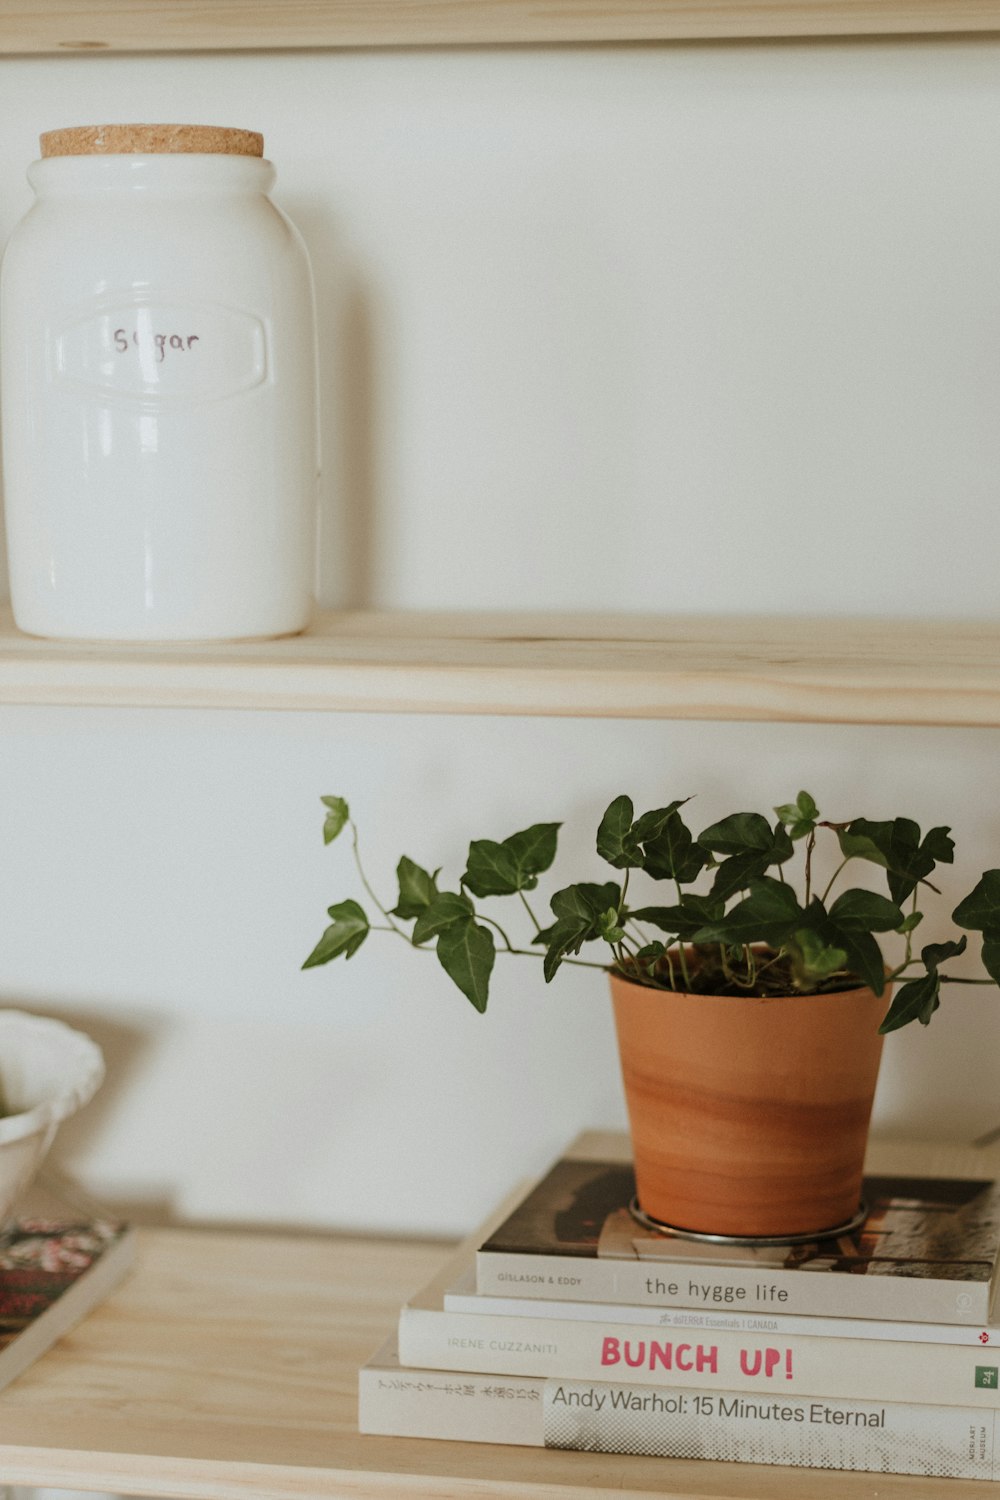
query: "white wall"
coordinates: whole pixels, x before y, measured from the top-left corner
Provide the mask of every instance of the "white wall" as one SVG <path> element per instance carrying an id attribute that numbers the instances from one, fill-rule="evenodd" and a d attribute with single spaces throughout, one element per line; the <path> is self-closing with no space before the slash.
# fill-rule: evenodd
<path id="1" fill-rule="evenodd" d="M 29 205 L 23 175 L 41 129 L 100 120 L 199 120 L 261 128 L 279 171 L 279 199 L 304 231 L 316 265 L 323 344 L 326 475 L 323 597 L 331 604 L 806 612 L 845 613 L 997 616 L 1000 328 L 1000 42 L 798 45 L 13 60 L 0 61 L 0 237 Z M 548 990 L 525 959 L 498 968 L 490 1015 L 481 1019 L 439 980 L 434 959 L 376 939 L 351 964 L 300 973 L 331 901 L 357 892 L 346 847 L 322 848 L 320 794 L 346 794 L 362 825 L 372 874 L 389 896 L 400 852 L 458 876 L 469 837 L 501 837 L 538 819 L 567 822 L 559 880 L 599 873 L 589 850 L 602 807 L 624 789 L 640 804 L 697 793 L 697 827 L 738 806 L 769 807 L 808 786 L 832 815 L 908 816 L 955 826 L 960 858 L 944 895 L 957 898 L 1000 853 L 996 734 L 969 731 L 7 708 L 0 712 L 0 999 L 78 1019 L 107 1046 L 111 1081 L 58 1147 L 60 1164 L 116 1203 L 176 1217 L 454 1232 L 470 1226 L 511 1182 L 540 1167 L 577 1127 L 624 1122 L 610 1024 L 601 976 L 576 973 Z M 889 1039 L 877 1114 L 883 1131 L 967 1138 L 1000 1124 L 1000 999 L 960 987 L 930 1028 Z"/>

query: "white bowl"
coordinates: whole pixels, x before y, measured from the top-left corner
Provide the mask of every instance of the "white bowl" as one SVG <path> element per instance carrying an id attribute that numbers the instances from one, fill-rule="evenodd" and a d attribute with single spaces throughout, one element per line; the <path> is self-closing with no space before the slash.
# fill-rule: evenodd
<path id="1" fill-rule="evenodd" d="M 56 1020 L 13 1010 L 0 1010 L 0 1089 L 10 1114 L 0 1119 L 0 1220 L 8 1217 L 14 1205 L 34 1177 L 51 1144 L 59 1124 L 91 1099 L 104 1078 L 103 1054 L 90 1037 Z"/>

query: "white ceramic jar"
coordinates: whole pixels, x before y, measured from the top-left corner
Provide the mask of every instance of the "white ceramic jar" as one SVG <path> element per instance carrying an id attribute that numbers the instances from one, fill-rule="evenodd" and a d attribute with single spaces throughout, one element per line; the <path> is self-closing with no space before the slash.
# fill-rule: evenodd
<path id="1" fill-rule="evenodd" d="M 27 172 L 37 200 L 8 242 L 0 280 L 0 395 L 2 399 L 4 492 L 13 612 L 19 629 L 38 636 L 128 640 L 178 640 L 276 636 L 301 631 L 309 622 L 314 600 L 318 477 L 315 313 L 310 269 L 302 238 L 267 196 L 276 176 L 257 133 L 195 126 L 116 126 L 54 131 L 42 137 L 42 157 Z"/>

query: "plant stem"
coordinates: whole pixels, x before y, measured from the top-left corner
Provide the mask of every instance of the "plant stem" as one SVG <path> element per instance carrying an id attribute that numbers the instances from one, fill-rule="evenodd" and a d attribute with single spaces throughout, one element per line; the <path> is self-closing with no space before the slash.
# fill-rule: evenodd
<path id="1" fill-rule="evenodd" d="M 528 902 L 523 890 L 519 890 L 518 894 L 535 929 L 536 933 L 541 933 L 542 928 Z"/>
<path id="2" fill-rule="evenodd" d="M 906 933 L 904 964 L 909 964 L 912 960 L 912 929 Z M 917 908 L 916 904 L 917 900 L 917 888 L 915 888 L 913 893 L 911 907 L 911 915 L 916 912 Z"/>
<path id="3" fill-rule="evenodd" d="M 619 923 L 625 910 L 626 897 L 629 883 L 630 869 L 626 867 L 624 875 L 618 910 Z"/>
<path id="4" fill-rule="evenodd" d="M 564 957 L 561 962 L 574 966 L 598 969 L 604 972 L 608 972 L 608 965 L 601 963 L 569 957 Z M 506 955 L 530 957 L 540 962 L 544 955 L 537 950 L 525 950 L 511 947 L 507 947 L 503 951 Z M 431 953 L 435 951 L 429 944 L 411 945 L 417 952 L 426 953 Z M 390 929 L 372 924 L 371 931 L 395 931 L 405 938 L 406 934 L 402 932 L 397 928 Z"/>
<path id="5" fill-rule="evenodd" d="M 691 987 L 691 979 L 687 964 L 683 943 L 677 940 L 677 951 L 685 992 L 690 993 Z M 674 884 L 679 906 L 683 901 L 683 894 L 680 881 L 675 878 Z M 671 988 L 676 989 L 675 979 L 671 965 Z"/>
<path id="6" fill-rule="evenodd" d="M 805 863 L 804 906 L 809 907 L 811 896 L 812 862 L 812 857 L 816 840 L 815 829 L 812 829 L 808 835 L 805 854 Z"/>
<path id="7" fill-rule="evenodd" d="M 361 862 L 359 847 L 359 838 L 357 826 L 351 819 L 352 841 L 354 858 L 361 882 L 367 894 L 379 911 L 385 918 L 391 931 L 402 937 L 409 945 L 411 940 L 408 934 L 394 922 L 391 915 L 378 899 L 368 880 Z"/>
<path id="8" fill-rule="evenodd" d="M 825 904 L 834 884 L 851 857 L 847 856 L 841 862 L 833 873 L 822 895 L 821 900 Z"/>
<path id="9" fill-rule="evenodd" d="M 515 951 L 507 934 L 501 926 L 494 920 L 484 915 L 480 912 L 476 912 L 474 920 L 485 923 L 494 928 L 500 935 L 504 942 L 506 951 L 511 953 Z"/>

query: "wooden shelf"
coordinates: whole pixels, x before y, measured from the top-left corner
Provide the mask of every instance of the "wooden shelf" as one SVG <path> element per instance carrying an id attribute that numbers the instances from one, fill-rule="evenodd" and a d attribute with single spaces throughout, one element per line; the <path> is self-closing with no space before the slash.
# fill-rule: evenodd
<path id="1" fill-rule="evenodd" d="M 0 1394 L 0 1475 L 5 1483 L 204 1500 L 308 1500 L 418 1496 L 428 1500 L 564 1500 L 596 1494 L 690 1500 L 907 1500 L 995 1500 L 995 1484 L 976 1481 L 947 1482 L 901 1476 L 853 1474 L 361 1436 L 356 1427 L 356 1371 L 393 1328 L 401 1302 L 437 1272 L 450 1247 L 427 1242 L 141 1229 L 137 1270 L 107 1302 Z M 872 1153 L 874 1170 L 995 1172 L 997 1152 L 959 1153 L 904 1144 Z"/>
<path id="2" fill-rule="evenodd" d="M 258 0 L 251 4 L 222 0 L 134 0 L 127 5 L 91 0 L 0 0 L 0 52 L 10 54 L 53 53 L 71 51 L 158 51 L 621 42 L 709 39 L 977 33 L 1000 30 L 1000 0 L 549 0 L 543 5 L 534 0 Z"/>
<path id="3" fill-rule="evenodd" d="M 880 724 L 999 726 L 1000 722 L 1000 622 L 934 622 L 741 618 L 354 613 L 322 615 L 308 633 L 275 641 L 172 645 L 51 642 L 26 637 L 15 630 L 8 614 L 0 614 L 0 704 L 25 704 L 539 715 Z"/>

